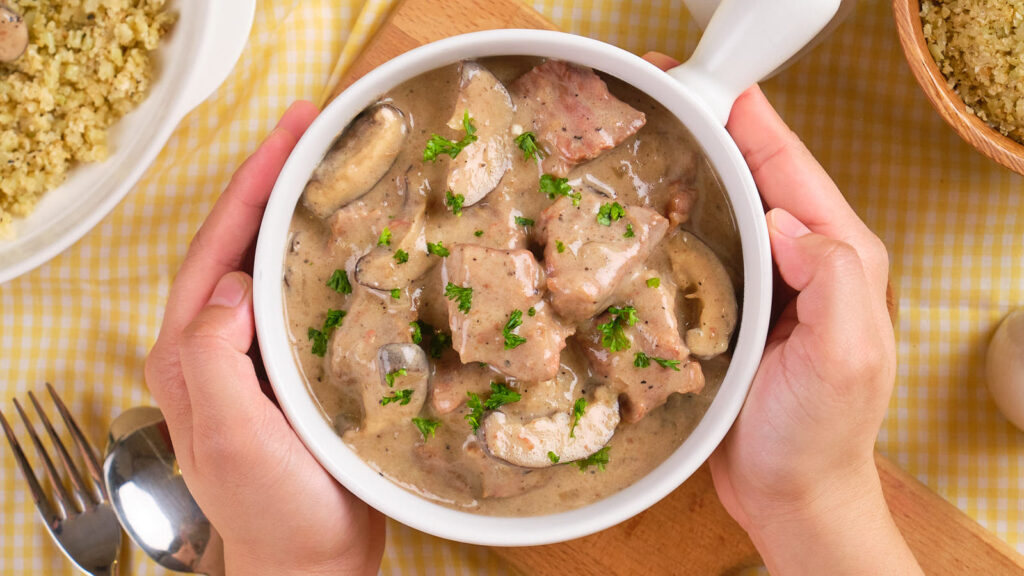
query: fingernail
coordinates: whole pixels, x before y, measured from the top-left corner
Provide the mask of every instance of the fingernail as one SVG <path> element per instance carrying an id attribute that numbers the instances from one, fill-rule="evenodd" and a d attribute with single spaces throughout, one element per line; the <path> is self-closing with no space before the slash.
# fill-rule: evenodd
<path id="1" fill-rule="evenodd" d="M 769 224 L 777 232 L 785 237 L 795 239 L 806 235 L 811 232 L 806 226 L 786 210 L 777 208 L 769 212 Z"/>
<path id="2" fill-rule="evenodd" d="M 219 306 L 232 308 L 238 306 L 244 297 L 248 290 L 248 283 L 241 273 L 229 273 L 222 277 L 217 284 L 207 304 L 209 306 Z"/>

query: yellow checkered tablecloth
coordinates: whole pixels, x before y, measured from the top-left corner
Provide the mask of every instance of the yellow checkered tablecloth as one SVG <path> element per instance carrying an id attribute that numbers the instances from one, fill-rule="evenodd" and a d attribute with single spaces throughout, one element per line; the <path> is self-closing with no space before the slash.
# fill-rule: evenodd
<path id="1" fill-rule="evenodd" d="M 849 20 L 815 52 L 765 85 L 769 98 L 838 182 L 856 209 L 888 245 L 898 297 L 898 382 L 878 444 L 885 454 L 1024 553 L 1024 435 L 1001 418 L 983 386 L 985 344 L 1000 318 L 1024 301 L 1024 180 L 978 155 L 941 122 L 915 84 L 900 52 L 887 1 L 863 0 Z M 88 435 L 99 443 L 114 415 L 131 406 L 152 403 L 143 381 L 143 358 L 156 336 L 170 284 L 192 236 L 234 170 L 270 129 L 292 99 L 319 99 L 339 57 L 349 63 L 384 16 L 392 0 L 281 0 L 260 2 L 251 39 L 234 73 L 215 95 L 185 119 L 135 190 L 88 236 L 48 264 L 0 288 L 0 400 L 9 408 L 8 399 L 52 382 L 70 405 Z M 684 58 L 700 37 L 679 0 L 535 0 L 534 5 L 562 29 L 608 41 L 635 52 L 658 50 Z M 72 569 L 43 530 L 9 450 L 3 445 L 0 466 L 0 574 L 68 574 Z M 506 571 L 485 549 L 443 542 L 391 522 L 382 573 L 498 574 Z M 131 557 L 135 575 L 164 573 L 136 550 Z"/>

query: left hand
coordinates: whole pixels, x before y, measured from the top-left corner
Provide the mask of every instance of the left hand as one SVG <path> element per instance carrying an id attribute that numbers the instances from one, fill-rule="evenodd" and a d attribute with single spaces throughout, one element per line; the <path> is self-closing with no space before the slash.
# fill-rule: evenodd
<path id="1" fill-rule="evenodd" d="M 268 197 L 287 156 L 319 111 L 311 103 L 295 102 L 257 151 L 239 169 L 195 237 L 172 287 L 160 335 L 145 364 L 146 382 L 165 416 L 182 474 L 198 504 L 223 537 L 227 573 L 254 574 L 376 574 L 384 544 L 384 518 L 338 484 L 309 453 L 274 402 L 263 393 L 249 351 L 255 343 L 251 277 L 241 269 L 254 243 Z"/>

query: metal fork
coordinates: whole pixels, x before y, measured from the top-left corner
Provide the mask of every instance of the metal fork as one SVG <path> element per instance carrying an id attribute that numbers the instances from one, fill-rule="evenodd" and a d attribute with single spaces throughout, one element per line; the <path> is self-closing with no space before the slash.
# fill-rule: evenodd
<path id="1" fill-rule="evenodd" d="M 46 383 L 47 389 L 88 470 L 92 486 L 87 484 L 33 393 L 27 394 L 45 429 L 70 482 L 74 495 L 69 492 L 21 405 L 14 399 L 15 408 L 24 423 L 53 489 L 55 501 L 49 499 L 38 481 L 7 420 L 0 411 L 0 421 L 19 467 L 28 483 L 37 509 L 53 539 L 73 563 L 84 572 L 93 576 L 116 576 L 118 572 L 117 559 L 121 542 L 121 530 L 106 491 L 95 451 L 84 435 L 51 385 Z"/>

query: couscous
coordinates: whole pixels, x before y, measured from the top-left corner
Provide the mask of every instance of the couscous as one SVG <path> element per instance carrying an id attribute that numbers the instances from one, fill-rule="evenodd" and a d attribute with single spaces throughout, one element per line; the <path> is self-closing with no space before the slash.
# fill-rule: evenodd
<path id="1" fill-rule="evenodd" d="M 970 110 L 987 123 L 1014 140 L 1024 143 L 1024 0 L 924 0 L 921 5 L 921 14 L 926 42 L 931 53 L 951 88 L 957 92 Z"/>
<path id="2" fill-rule="evenodd" d="M 166 0 L 2 0 L 23 16 L 29 31 L 29 47 L 16 61 L 0 65 L 0 236 L 10 233 L 12 218 L 26 216 L 45 192 L 61 184 L 70 168 L 78 163 L 101 161 L 108 155 L 107 129 L 145 98 L 153 73 L 151 54 L 174 21 L 174 15 L 166 9 Z"/>

